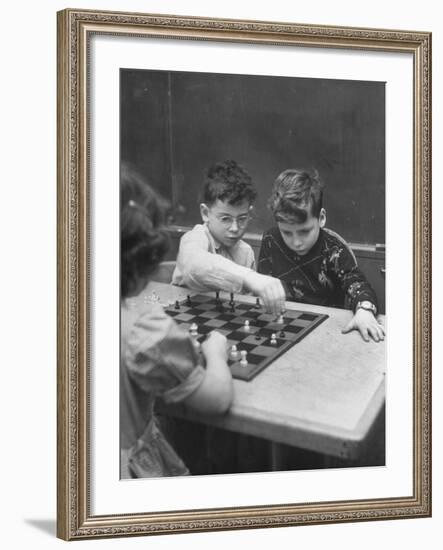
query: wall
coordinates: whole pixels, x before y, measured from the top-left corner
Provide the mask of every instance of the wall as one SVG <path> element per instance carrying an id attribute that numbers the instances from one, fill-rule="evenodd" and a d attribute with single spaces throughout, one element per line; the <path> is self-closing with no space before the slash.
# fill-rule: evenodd
<path id="1" fill-rule="evenodd" d="M 190 227 L 200 220 L 199 197 L 206 170 L 216 161 L 232 158 L 241 163 L 251 175 L 258 192 L 253 218 L 249 224 L 250 242 L 258 256 L 262 232 L 274 223 L 266 204 L 275 178 L 283 169 L 291 167 L 315 168 L 326 184 L 324 202 L 327 212 L 327 225 L 352 243 L 359 263 L 377 294 L 381 313 L 385 313 L 384 251 L 376 250 L 377 245 L 385 242 L 385 83 L 343 80 L 164 71 L 152 71 L 124 68 L 120 72 L 121 106 L 121 158 L 133 164 L 173 205 L 176 225 Z M 177 247 L 173 245 L 167 259 L 175 259 Z"/>
<path id="2" fill-rule="evenodd" d="M 198 199 L 206 171 L 214 162 L 234 158 L 246 168 L 253 178 L 258 194 L 249 231 L 259 234 L 273 223 L 266 205 L 273 183 L 279 173 L 287 168 L 316 168 L 326 185 L 324 201 L 328 216 L 328 225 L 351 242 L 376 245 L 385 242 L 385 83 L 360 81 L 206 73 L 151 71 L 125 69 L 120 71 L 121 85 L 121 158 L 131 162 L 172 202 L 176 212 L 176 224 L 192 226 L 200 218 Z"/>
<path id="3" fill-rule="evenodd" d="M 2 397 L 0 401 L 3 446 L 0 461 L 2 475 L 1 502 L 2 546 L 9 549 L 27 548 L 48 550 L 66 548 L 67 544 L 54 538 L 55 504 L 55 336 L 56 326 L 55 303 L 55 145 L 55 10 L 67 7 L 67 2 L 59 0 L 45 3 L 23 2 L 17 4 L 7 3 L 2 7 L 3 27 L 1 35 L 2 66 L 1 109 L 3 151 L 1 201 L 2 268 L 1 272 L 2 304 Z M 429 549 L 439 548 L 443 533 L 443 480 L 441 466 L 443 459 L 443 371 L 441 367 L 443 356 L 443 323 L 439 305 L 443 303 L 443 294 L 440 282 L 443 278 L 442 249 L 443 219 L 438 210 L 443 201 L 443 163 L 440 153 L 443 149 L 443 106 L 439 98 L 443 96 L 443 43 L 439 5 L 432 0 L 395 2 L 376 0 L 363 8 L 350 1 L 293 3 L 278 0 L 268 3 L 230 1 L 216 2 L 165 0 L 122 1 L 112 0 L 84 0 L 72 4 L 85 8 L 124 10 L 342 25 L 433 30 L 434 142 L 434 280 L 434 437 L 433 441 L 434 473 L 433 518 L 427 519 L 277 529 L 79 542 L 81 548 L 219 549 L 248 547 L 263 548 L 313 548 L 369 550 L 394 547 L 410 550 L 422 547 Z"/>

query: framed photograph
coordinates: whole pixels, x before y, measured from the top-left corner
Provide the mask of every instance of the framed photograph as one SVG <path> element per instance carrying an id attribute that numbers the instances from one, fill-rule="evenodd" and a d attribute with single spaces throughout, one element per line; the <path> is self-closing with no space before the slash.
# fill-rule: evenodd
<path id="1" fill-rule="evenodd" d="M 58 13 L 58 536 L 64 540 L 424 517 L 431 515 L 431 198 L 431 36 L 429 32 L 339 27 L 68 9 Z M 310 189 L 308 203 L 287 194 L 298 184 Z"/>

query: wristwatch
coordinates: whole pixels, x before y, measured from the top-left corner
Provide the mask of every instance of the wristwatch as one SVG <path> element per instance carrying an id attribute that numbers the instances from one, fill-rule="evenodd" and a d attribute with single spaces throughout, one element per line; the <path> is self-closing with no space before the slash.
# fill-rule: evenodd
<path id="1" fill-rule="evenodd" d="M 365 301 L 358 302 L 356 307 L 356 311 L 360 309 L 365 309 L 363 310 L 371 311 L 375 317 L 377 313 L 377 309 L 375 305 L 371 302 L 367 300 L 363 300 Z"/>

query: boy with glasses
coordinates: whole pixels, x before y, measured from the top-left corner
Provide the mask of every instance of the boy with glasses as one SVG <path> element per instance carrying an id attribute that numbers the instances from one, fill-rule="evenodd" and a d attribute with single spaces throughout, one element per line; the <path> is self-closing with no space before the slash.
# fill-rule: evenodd
<path id="1" fill-rule="evenodd" d="M 203 202 L 199 205 L 203 224 L 198 224 L 181 238 L 176 266 L 171 283 L 184 286 L 197 291 L 222 290 L 233 293 L 250 292 L 260 297 L 266 309 L 277 315 L 284 311 L 285 292 L 280 281 L 273 277 L 260 274 L 255 271 L 255 259 L 251 246 L 242 240 L 250 218 L 253 203 L 257 194 L 253 186 L 251 177 L 242 166 L 232 160 L 217 163 L 208 170 L 203 190 Z"/>

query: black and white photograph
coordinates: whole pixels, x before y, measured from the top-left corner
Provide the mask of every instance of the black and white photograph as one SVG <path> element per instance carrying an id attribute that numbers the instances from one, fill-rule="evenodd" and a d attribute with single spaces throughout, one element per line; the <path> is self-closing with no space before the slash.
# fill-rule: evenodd
<path id="1" fill-rule="evenodd" d="M 120 341 L 120 479 L 125 479 L 385 466 L 385 398 L 386 358 L 385 277 L 386 83 L 372 81 L 120 68 L 120 288 L 121 294 Z"/>
<path id="2" fill-rule="evenodd" d="M 425 31 L 383 30 L 203 17 L 68 9 L 58 12 L 58 327 L 58 487 L 57 534 L 62 540 L 231 530 L 424 517 L 430 516 L 430 284 L 430 191 L 430 34 Z"/>

